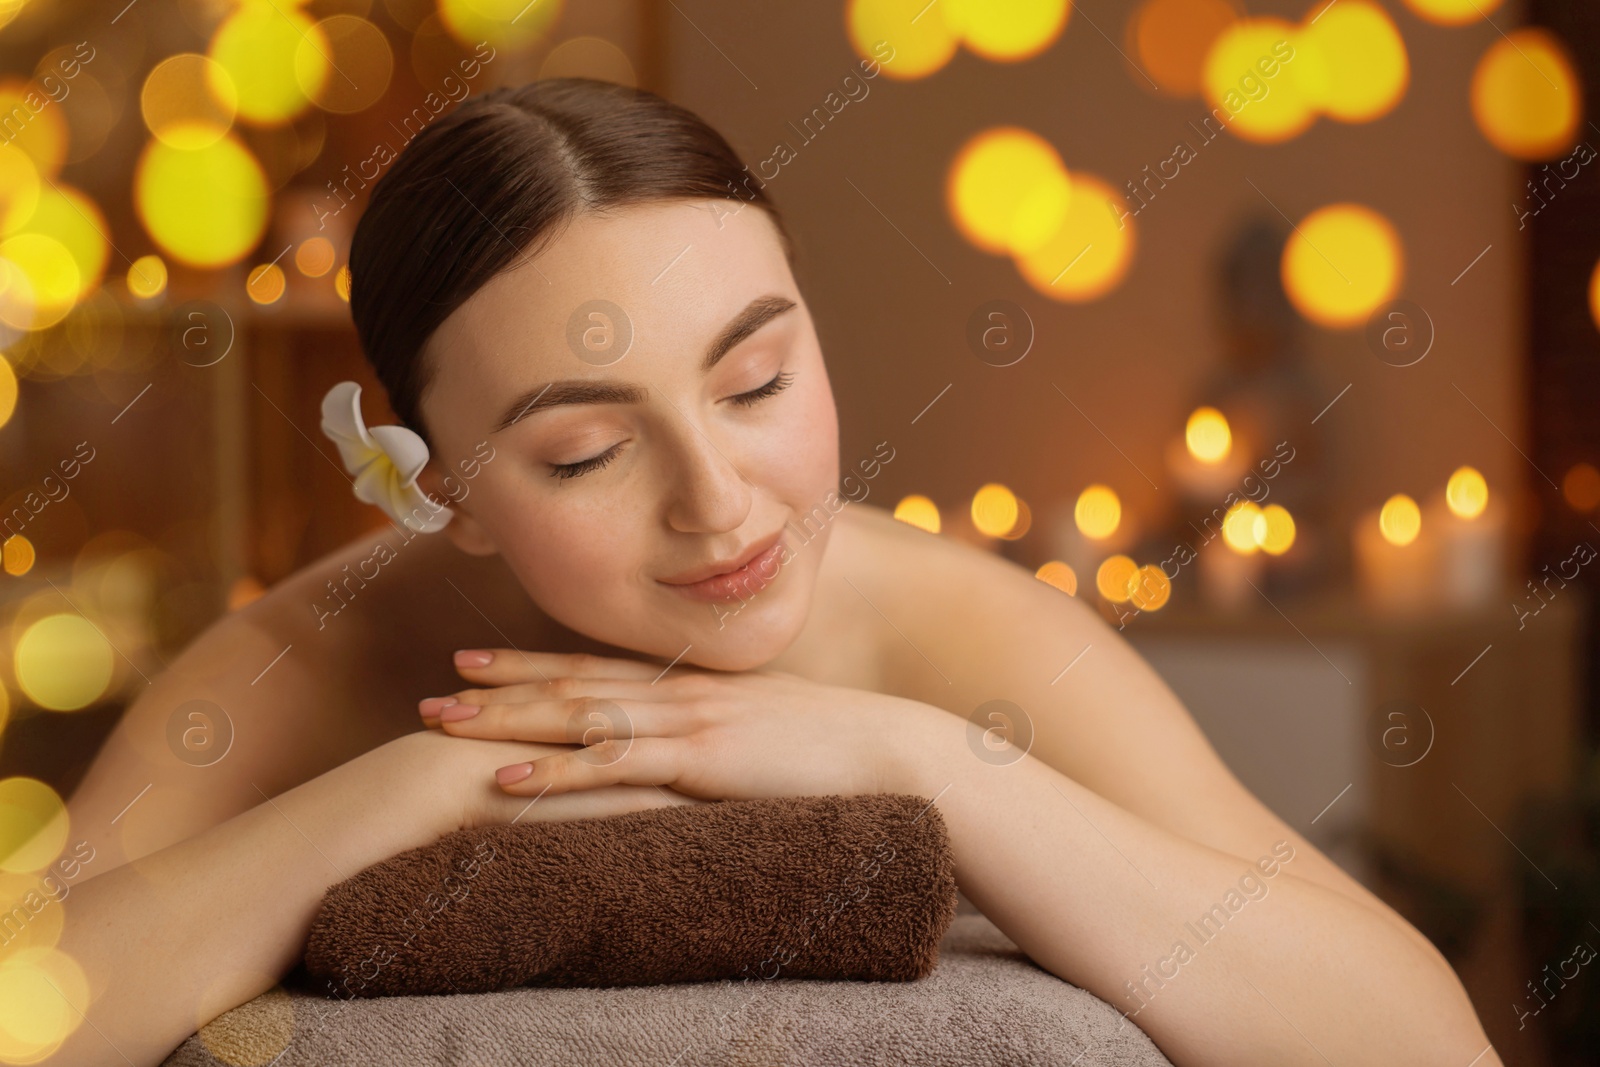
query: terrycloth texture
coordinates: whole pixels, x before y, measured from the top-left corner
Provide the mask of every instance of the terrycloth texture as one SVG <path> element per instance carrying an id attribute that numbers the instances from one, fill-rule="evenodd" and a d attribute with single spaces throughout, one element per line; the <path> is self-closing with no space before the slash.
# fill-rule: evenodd
<path id="1" fill-rule="evenodd" d="M 610 989 L 517 988 L 496 993 L 333 1000 L 305 990 L 277 988 L 219 1017 L 173 1052 L 162 1067 L 324 1067 L 371 1064 L 392 1067 L 830 1067 L 1172 1067 L 1147 1036 L 1109 1004 L 1037 967 L 983 915 L 968 911 L 955 917 L 941 944 L 939 961 L 931 976 L 912 983 L 756 979 Z"/>
<path id="2" fill-rule="evenodd" d="M 956 906 L 954 863 L 941 813 L 928 799 L 904 794 L 773 798 L 654 809 L 603 818 L 495 826 L 462 831 L 384 861 L 329 889 L 309 934 L 304 967 L 331 997 L 488 992 L 520 985 L 605 987 L 733 979 L 801 978 L 912 981 L 930 974 Z"/>

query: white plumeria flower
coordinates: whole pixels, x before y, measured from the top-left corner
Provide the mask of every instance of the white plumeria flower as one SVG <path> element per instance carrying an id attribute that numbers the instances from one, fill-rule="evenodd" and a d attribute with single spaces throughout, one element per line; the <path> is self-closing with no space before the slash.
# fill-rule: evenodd
<path id="1" fill-rule="evenodd" d="M 383 510 L 395 521 L 427 534 L 441 529 L 454 517 L 450 508 L 432 501 L 415 481 L 429 458 L 428 446 L 415 431 L 400 425 L 382 425 L 368 429 L 364 424 L 359 405 L 361 386 L 355 381 L 343 381 L 330 388 L 322 403 L 322 432 L 337 444 L 344 465 L 354 480 L 354 496 Z"/>

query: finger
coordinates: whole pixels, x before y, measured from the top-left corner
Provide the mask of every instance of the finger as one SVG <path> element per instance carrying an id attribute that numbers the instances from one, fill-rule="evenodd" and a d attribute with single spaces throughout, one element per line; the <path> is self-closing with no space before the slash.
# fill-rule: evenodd
<path id="1" fill-rule="evenodd" d="M 608 740 L 644 736 L 679 737 L 701 728 L 705 719 L 695 708 L 656 702 L 578 696 L 570 699 L 476 705 L 461 702 L 442 709 L 439 720 L 443 731 L 454 736 L 501 740 L 592 745 Z"/>
<path id="2" fill-rule="evenodd" d="M 670 701 L 676 699 L 682 702 L 692 699 L 692 695 L 664 686 L 658 686 L 641 680 L 597 679 L 563 675 L 552 678 L 549 683 L 527 683 L 488 688 L 460 690 L 448 696 L 423 698 L 418 705 L 418 710 L 425 723 L 436 722 L 442 710 L 450 705 L 462 704 L 480 707 L 497 704 L 516 704 L 561 701 L 588 698 Z"/>
<path id="3" fill-rule="evenodd" d="M 522 796 L 558 794 L 619 784 L 672 786 L 681 776 L 690 747 L 680 738 L 637 737 L 630 740 L 613 740 L 575 751 L 502 767 L 496 771 L 496 779 L 507 793 Z"/>
<path id="4" fill-rule="evenodd" d="M 471 649 L 454 653 L 454 665 L 462 676 L 481 686 L 501 686 L 522 683 L 547 682 L 562 675 L 595 678 L 653 678 L 661 672 L 660 666 L 635 660 L 584 653 L 559 653 L 512 649 Z"/>

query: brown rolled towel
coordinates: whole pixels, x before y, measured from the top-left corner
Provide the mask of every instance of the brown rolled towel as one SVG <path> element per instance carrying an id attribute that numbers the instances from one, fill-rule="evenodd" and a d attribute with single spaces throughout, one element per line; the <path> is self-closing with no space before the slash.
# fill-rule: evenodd
<path id="1" fill-rule="evenodd" d="M 957 905 L 954 863 L 944 822 L 930 799 L 904 794 L 770 798 L 661 808 L 594 819 L 495 826 L 459 831 L 368 868 L 328 890 L 309 933 L 304 970 L 339 997 L 493 991 L 514 986 L 627 986 L 730 979 L 802 978 L 912 981 L 930 974 Z"/>

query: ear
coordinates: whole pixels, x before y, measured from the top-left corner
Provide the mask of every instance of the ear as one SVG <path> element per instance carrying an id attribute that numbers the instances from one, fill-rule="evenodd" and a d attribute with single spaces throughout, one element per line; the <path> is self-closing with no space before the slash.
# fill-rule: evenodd
<path id="1" fill-rule="evenodd" d="M 449 505 L 454 515 L 442 530 L 460 550 L 470 555 L 487 556 L 499 554 L 498 547 L 490 534 L 462 503 L 457 503 L 451 492 L 446 491 L 445 475 L 436 468 L 436 464 L 431 460 L 418 475 L 417 484 L 430 496 Z M 461 478 L 450 476 L 450 488 L 459 493 L 463 486 Z M 462 500 L 470 499 L 470 493 Z"/>

